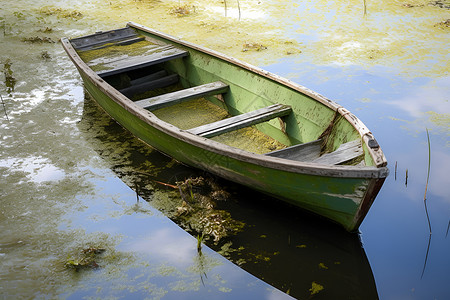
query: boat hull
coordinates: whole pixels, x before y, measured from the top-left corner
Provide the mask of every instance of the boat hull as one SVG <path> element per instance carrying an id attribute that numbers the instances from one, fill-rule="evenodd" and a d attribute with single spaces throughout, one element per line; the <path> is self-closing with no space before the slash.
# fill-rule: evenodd
<path id="1" fill-rule="evenodd" d="M 357 214 L 361 211 L 361 206 L 364 201 L 369 208 L 375 197 L 374 191 L 383 184 L 384 178 L 346 178 L 305 174 L 266 167 L 237 159 L 179 139 L 161 131 L 126 110 L 113 99 L 101 91 L 90 81 L 89 77 L 82 76 L 86 89 L 95 100 L 111 117 L 137 137 L 149 145 L 162 152 L 187 165 L 207 171 L 224 178 L 268 194 L 331 220 L 342 225 L 349 231 L 357 230 L 364 216 Z M 371 195 L 370 199 L 366 198 Z"/>
<path id="2" fill-rule="evenodd" d="M 102 79 L 82 61 L 67 39 L 62 39 L 63 46 L 78 69 L 87 91 L 108 114 L 126 129 L 149 145 L 162 152 L 187 165 L 207 171 L 224 178 L 270 195 L 338 223 L 349 231 L 356 231 L 370 208 L 388 173 L 383 156 L 381 156 L 381 167 L 329 166 L 303 162 L 297 162 L 259 155 L 218 143 L 189 133 L 159 119 L 153 114 L 136 105 Z M 291 84 L 273 76 L 269 79 L 265 78 L 268 73 L 256 68 L 249 70 L 249 66 L 237 61 L 227 60 L 223 69 L 232 68 L 244 67 L 245 72 L 250 71 L 250 76 L 256 82 L 265 80 L 269 83 L 283 86 Z M 213 64 L 214 56 L 197 47 L 193 49 L 190 57 L 191 61 L 203 62 L 205 66 Z M 331 117 L 341 107 L 333 109 L 334 103 L 320 97 L 322 110 L 328 109 L 332 112 L 327 112 Z M 359 130 L 362 140 L 371 134 Z M 186 70 L 187 78 L 195 77 L 192 71 Z M 307 90 L 308 97 L 315 97 L 316 93 Z M 237 92 L 239 85 L 239 79 L 233 89 Z M 350 118 L 354 116 L 346 112 L 343 117 Z M 289 87 L 286 91 L 292 93 L 293 88 Z M 358 129 L 350 134 L 358 134 Z M 288 105 L 296 105 L 295 101 Z M 184 49 L 190 48 L 183 44 Z M 204 72 L 205 76 L 211 73 Z M 372 151 L 366 148 L 366 152 Z"/>

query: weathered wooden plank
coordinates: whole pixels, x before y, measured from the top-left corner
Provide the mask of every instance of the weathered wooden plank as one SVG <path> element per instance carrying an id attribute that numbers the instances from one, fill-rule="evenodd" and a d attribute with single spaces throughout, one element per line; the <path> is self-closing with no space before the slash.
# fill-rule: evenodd
<path id="1" fill-rule="evenodd" d="M 85 47 L 81 47 L 77 49 L 78 51 L 97 50 L 106 48 L 114 46 L 121 46 L 130 45 L 134 43 L 143 41 L 145 38 L 141 36 L 134 37 L 134 36 L 130 38 L 121 39 L 104 43 L 101 43 L 90 46 Z"/>
<path id="2" fill-rule="evenodd" d="M 100 32 L 95 34 L 79 38 L 71 39 L 70 41 L 74 48 L 78 50 L 87 50 L 94 47 L 108 43 L 111 43 L 127 39 L 138 36 L 135 30 L 129 27 L 125 28 L 104 32 Z"/>
<path id="3" fill-rule="evenodd" d="M 135 103 L 144 108 L 148 110 L 154 110 L 169 106 L 175 104 L 192 99 L 199 98 L 207 96 L 215 95 L 223 93 L 227 91 L 228 87 L 225 83 L 219 81 L 217 82 L 209 83 L 203 85 L 185 89 L 178 91 L 150 98 L 145 99 L 135 102 Z"/>
<path id="4" fill-rule="evenodd" d="M 151 74 L 138 78 L 135 79 L 130 81 L 130 85 L 132 86 L 134 85 L 138 85 L 147 82 L 162 78 L 168 75 L 167 71 L 166 70 L 162 70 Z"/>
<path id="5" fill-rule="evenodd" d="M 326 153 L 311 162 L 322 164 L 332 165 L 336 165 L 344 163 L 353 160 L 359 156 L 364 154 L 362 146 L 361 140 L 357 140 L 351 141 L 343 144 L 336 150 L 330 153 Z"/>
<path id="6" fill-rule="evenodd" d="M 300 161 L 311 161 L 320 157 L 321 147 L 323 140 L 319 139 L 314 141 L 306 143 L 294 145 L 283 149 L 267 153 L 264 155 L 275 157 L 283 158 L 291 160 Z"/>
<path id="7" fill-rule="evenodd" d="M 131 97 L 134 95 L 144 93 L 144 92 L 159 88 L 163 88 L 177 83 L 180 77 L 176 74 L 173 74 L 147 82 L 144 82 L 118 91 L 120 92 L 127 97 Z"/>
<path id="8" fill-rule="evenodd" d="M 279 104 L 275 104 L 270 106 L 246 113 L 208 124 L 194 128 L 188 130 L 188 132 L 204 137 L 211 137 L 215 136 L 231 131 L 246 127 L 267 121 L 276 117 L 280 117 L 288 115 L 292 111 L 290 106 Z"/>
<path id="9" fill-rule="evenodd" d="M 188 55 L 188 52 L 177 48 L 171 45 L 166 45 L 164 46 L 160 46 L 154 47 L 150 49 L 144 54 L 140 55 L 115 58 L 113 60 L 103 63 L 101 66 L 107 70 L 96 72 L 100 77 L 104 77 L 121 73 L 145 67 L 153 65 L 174 59 L 184 57 Z"/>

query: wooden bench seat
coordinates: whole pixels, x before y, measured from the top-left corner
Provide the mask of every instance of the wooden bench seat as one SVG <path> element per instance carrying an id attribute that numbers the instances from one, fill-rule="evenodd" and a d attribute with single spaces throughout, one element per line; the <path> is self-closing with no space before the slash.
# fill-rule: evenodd
<path id="1" fill-rule="evenodd" d="M 130 98 L 134 95 L 137 95 L 149 91 L 160 88 L 164 88 L 175 84 L 179 82 L 179 77 L 177 74 L 173 74 L 167 75 L 166 71 L 161 71 L 132 81 L 131 82 L 132 86 L 119 90 L 125 96 Z"/>
<path id="2" fill-rule="evenodd" d="M 361 141 L 362 140 L 358 139 L 340 145 L 339 148 L 332 152 L 324 154 L 318 158 L 312 161 L 312 162 L 321 164 L 334 165 L 342 164 L 350 161 L 364 154 Z"/>
<path id="3" fill-rule="evenodd" d="M 295 145 L 287 148 L 267 153 L 265 155 L 293 160 L 297 161 L 319 163 L 317 164 L 336 165 L 346 163 L 364 154 L 362 147 L 361 140 L 356 140 L 345 143 L 339 146 L 339 148 L 332 152 L 320 155 L 322 142 L 322 138 L 308 143 Z"/>
<path id="4" fill-rule="evenodd" d="M 113 57 L 112 59 L 102 62 L 102 67 L 106 70 L 98 71 L 97 74 L 101 77 L 105 77 L 146 67 L 182 57 L 188 56 L 189 52 L 177 48 L 172 45 L 166 45 L 162 46 L 157 45 L 148 48 L 148 51 L 143 54 L 139 55 L 130 56 L 124 57 L 121 56 L 117 57 Z"/>
<path id="5" fill-rule="evenodd" d="M 298 161 L 305 161 L 303 162 L 312 161 L 320 157 L 322 142 L 323 142 L 322 138 L 314 141 L 306 143 L 294 145 L 283 149 L 270 152 L 264 155 L 270 156 L 288 159 Z"/>
<path id="6" fill-rule="evenodd" d="M 154 110 L 169 106 L 175 104 L 192 99 L 199 98 L 207 96 L 215 95 L 223 93 L 227 91 L 228 87 L 225 83 L 219 81 L 217 82 L 209 83 L 203 85 L 185 89 L 178 91 L 158 96 L 137 101 L 135 103 L 144 108 L 148 110 Z"/>
<path id="7" fill-rule="evenodd" d="M 208 124 L 193 128 L 188 130 L 188 132 L 204 137 L 210 138 L 221 134 L 239 129 L 267 121 L 274 118 L 279 117 L 285 116 L 291 113 L 291 107 L 286 105 L 279 104 L 275 104 L 270 106 L 246 113 Z"/>
<path id="8" fill-rule="evenodd" d="M 136 31 L 131 28 L 127 27 L 121 29 L 103 32 L 101 32 L 83 37 L 79 38 L 71 39 L 71 43 L 76 50 L 90 50 L 94 48 L 100 47 L 105 44 L 114 43 L 127 40 L 134 39 L 138 37 Z"/>

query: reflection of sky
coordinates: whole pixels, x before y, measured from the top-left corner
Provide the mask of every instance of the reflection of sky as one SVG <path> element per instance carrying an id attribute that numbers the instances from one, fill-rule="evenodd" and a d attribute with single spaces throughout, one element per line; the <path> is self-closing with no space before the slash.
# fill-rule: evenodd
<path id="1" fill-rule="evenodd" d="M 41 157 L 29 157 L 20 159 L 16 158 L 4 159 L 0 160 L 0 167 L 8 168 L 10 172 L 24 172 L 28 174 L 27 179 L 36 183 L 41 183 L 47 181 L 53 181 L 62 179 L 65 175 L 64 171 L 58 168 L 49 162 L 49 160 Z"/>

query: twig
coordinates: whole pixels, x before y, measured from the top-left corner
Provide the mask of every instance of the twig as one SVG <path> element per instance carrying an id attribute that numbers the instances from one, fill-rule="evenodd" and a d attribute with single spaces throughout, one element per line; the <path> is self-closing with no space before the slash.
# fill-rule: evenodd
<path id="1" fill-rule="evenodd" d="M 176 189 L 178 189 L 178 186 L 169 184 L 167 183 L 161 182 L 156 180 L 152 180 L 153 182 L 169 187 Z"/>
<path id="2" fill-rule="evenodd" d="M 1 101 L 3 106 L 5 115 L 9 123 L 9 121 L 10 121 L 8 116 L 7 113 L 6 107 L 4 101 L 3 102 L 3 97 L 1 95 L 0 93 L 0 95 Z"/>
<path id="3" fill-rule="evenodd" d="M 174 185 L 173 185 L 166 183 L 150 178 L 150 180 L 156 183 L 169 187 L 176 189 L 178 189 L 178 186 Z M 150 177 L 154 177 L 154 176 L 148 173 L 144 172 L 136 171 L 136 173 L 142 174 Z"/>

